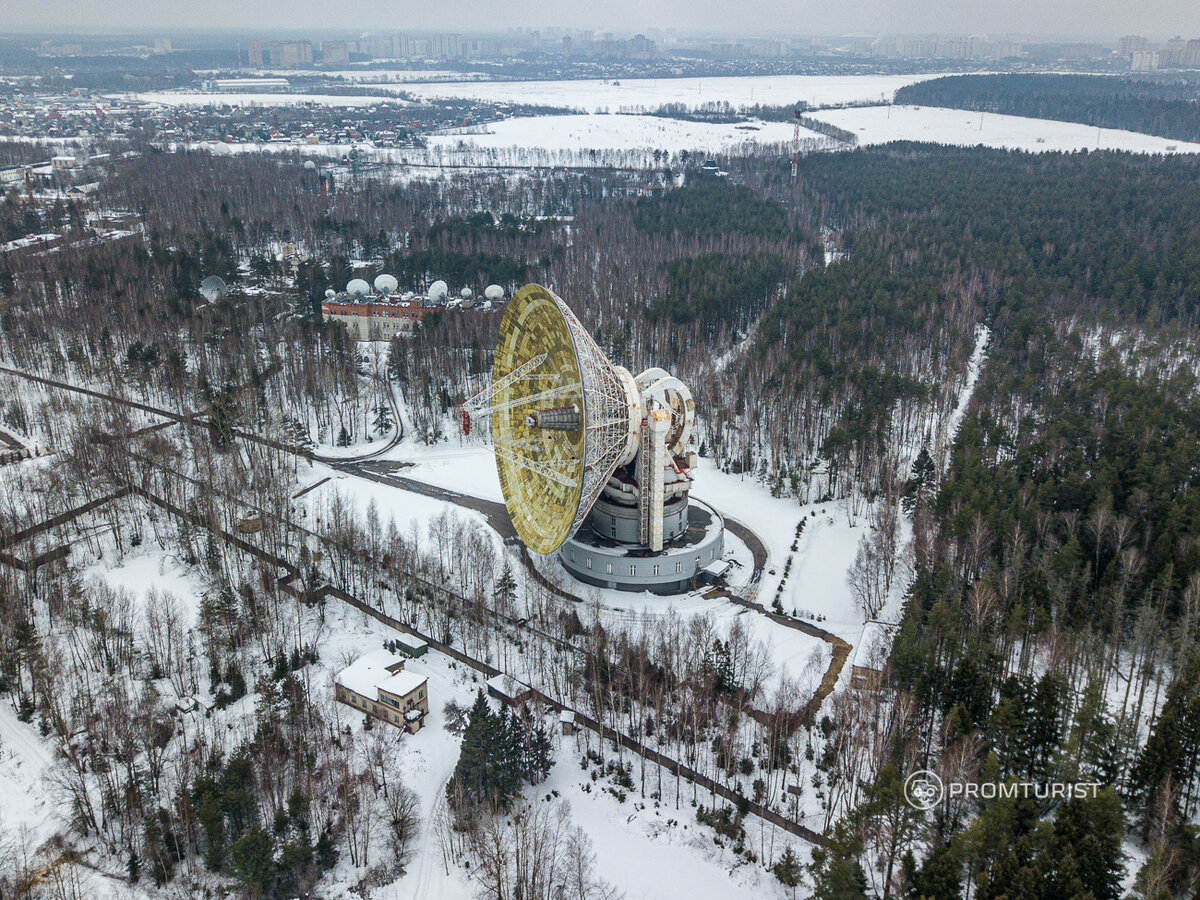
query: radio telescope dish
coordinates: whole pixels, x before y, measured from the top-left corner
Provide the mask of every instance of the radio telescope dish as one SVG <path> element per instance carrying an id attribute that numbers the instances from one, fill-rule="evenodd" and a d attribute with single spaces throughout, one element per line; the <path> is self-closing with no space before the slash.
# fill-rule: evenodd
<path id="1" fill-rule="evenodd" d="M 362 279 L 356 278 L 347 283 L 346 291 L 349 295 L 360 297 L 364 296 L 370 292 L 371 288 L 370 284 Z"/>
<path id="2" fill-rule="evenodd" d="M 493 301 L 498 301 L 504 298 L 504 289 L 500 285 L 494 284 L 490 284 L 485 288 L 484 295 L 486 299 Z"/>
<path id="3" fill-rule="evenodd" d="M 326 299 L 331 299 L 336 296 L 336 292 L 331 288 L 330 289 L 326 289 L 325 294 Z"/>
<path id="4" fill-rule="evenodd" d="M 688 497 L 699 456 L 690 448 L 695 420 L 695 403 L 688 387 L 662 368 L 650 367 L 636 377 L 608 360 L 563 301 L 547 288 L 531 283 L 515 293 L 500 322 L 491 382 L 460 407 L 463 435 L 470 435 L 473 419 L 490 417 L 492 443 L 505 504 L 517 535 L 529 550 L 542 555 L 557 551 L 563 567 L 584 583 L 625 590 L 681 591 L 694 587 L 695 579 L 723 553 L 725 529 L 718 513 L 703 504 L 691 504 Z"/>
<path id="5" fill-rule="evenodd" d="M 444 300 L 448 295 L 448 288 L 447 283 L 443 280 L 437 280 L 430 285 L 428 295 L 431 300 L 438 301 Z"/>
<path id="6" fill-rule="evenodd" d="M 398 282 L 396 278 L 389 274 L 381 274 L 374 279 L 374 286 L 376 291 L 383 294 L 389 294 L 395 291 L 398 286 Z"/>
<path id="7" fill-rule="evenodd" d="M 544 287 L 530 284 L 517 292 L 501 320 L 490 388 L 476 402 L 488 404 L 498 473 L 506 505 L 517 533 L 530 550 L 543 555 L 553 552 L 578 529 L 616 467 L 632 459 L 636 452 L 641 403 L 637 387 L 628 371 L 609 362 L 562 300 Z"/>
<path id="8" fill-rule="evenodd" d="M 218 276 L 208 276 L 201 282 L 200 289 L 200 293 L 209 303 L 214 302 L 220 297 L 225 295 L 228 291 L 227 286 L 223 279 Z"/>

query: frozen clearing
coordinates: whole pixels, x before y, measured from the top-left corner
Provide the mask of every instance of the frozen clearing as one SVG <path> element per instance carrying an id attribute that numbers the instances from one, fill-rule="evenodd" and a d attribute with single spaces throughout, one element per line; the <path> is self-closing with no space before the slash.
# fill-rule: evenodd
<path id="1" fill-rule="evenodd" d="M 726 151 L 748 143 L 784 143 L 793 140 L 794 123 L 752 121 L 736 125 L 693 122 L 654 116 L 611 114 L 525 117 L 509 119 L 489 125 L 487 134 L 443 135 L 428 138 L 429 146 L 449 149 L 483 150 L 513 147 L 542 149 L 550 151 L 567 150 L 611 149 L 615 150 L 658 149 L 676 152 L 681 150 Z M 820 138 L 816 133 L 802 129 L 802 138 Z"/>
<path id="2" fill-rule="evenodd" d="M 710 78 L 653 78 L 606 80 L 447 82 L 406 85 L 404 89 L 417 98 L 466 98 L 514 104 L 539 104 L 581 109 L 592 112 L 632 107 L 654 108 L 666 103 L 680 103 L 692 108 L 708 103 L 727 102 L 735 107 L 754 104 L 789 105 L 802 101 L 814 105 L 891 100 L 898 88 L 937 76 L 915 74 L 911 75 L 847 76 L 809 76 L 799 75 L 714 77 Z"/>
<path id="3" fill-rule="evenodd" d="M 850 131 L 858 136 L 861 145 L 872 145 L 898 141 L 920 141 L 963 146 L 981 145 L 996 148 L 1036 151 L 1119 150 L 1152 153 L 1200 153 L 1200 145 L 1132 132 L 1050 120 L 942 108 L 903 106 L 879 106 L 814 112 L 814 117 Z"/>
<path id="4" fill-rule="evenodd" d="M 7 700 L 0 703 L 0 796 L 4 797 L 3 814 L 0 818 L 0 840 L 20 838 L 31 852 L 58 829 L 59 823 L 55 814 L 55 804 L 49 795 L 49 787 L 43 778 L 52 763 L 53 753 L 50 744 L 39 736 L 35 727 L 19 720 L 12 705 Z"/>
<path id="5" fill-rule="evenodd" d="M 384 455 L 383 459 L 406 462 L 412 464 L 400 470 L 395 474 L 436 486 L 497 502 L 504 502 L 492 448 L 475 440 L 463 441 L 453 440 L 430 446 L 407 440 Z"/>
<path id="6" fill-rule="evenodd" d="M 953 442 L 971 400 L 984 360 L 991 332 L 987 325 L 977 325 L 975 334 L 976 342 L 969 363 L 964 383 L 955 407 L 947 420 L 943 434 L 943 446 L 947 449 Z"/>
<path id="7" fill-rule="evenodd" d="M 125 590 L 133 595 L 139 608 L 144 610 L 150 589 L 171 593 L 181 600 L 188 611 L 185 626 L 192 627 L 198 615 L 199 598 L 205 593 L 205 586 L 196 568 L 186 566 L 165 551 L 144 547 L 131 551 L 111 569 L 112 561 L 97 563 L 84 572 L 85 577 L 103 578 L 111 587 Z"/>
<path id="8" fill-rule="evenodd" d="M 794 499 L 772 498 L 769 489 L 752 477 L 721 473 L 706 459 L 702 459 L 693 495 L 752 529 L 765 544 L 769 555 L 756 600 L 769 608 L 782 582 L 780 599 L 785 612 L 804 618 L 815 617 L 817 625 L 855 644 L 863 626 L 863 615 L 852 600 L 845 576 L 854 560 L 860 538 L 867 531 L 865 518 L 860 516 L 851 524 L 845 500 L 801 505 Z M 794 554 L 791 548 L 800 519 L 808 519 Z M 785 579 L 784 568 L 790 556 L 793 564 Z"/>

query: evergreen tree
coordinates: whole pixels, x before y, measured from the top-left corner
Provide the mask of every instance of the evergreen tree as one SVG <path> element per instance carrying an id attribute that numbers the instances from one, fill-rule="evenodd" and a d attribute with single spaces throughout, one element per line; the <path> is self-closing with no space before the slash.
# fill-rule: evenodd
<path id="1" fill-rule="evenodd" d="M 255 896 L 269 896 L 275 878 L 274 837 L 257 822 L 242 834 L 230 847 L 230 858 L 234 874 L 244 882 Z"/>
<path id="2" fill-rule="evenodd" d="M 542 722 L 538 721 L 527 731 L 525 752 L 524 777 L 530 784 L 535 785 L 540 783 L 546 779 L 553 764 L 553 745 Z"/>
<path id="3" fill-rule="evenodd" d="M 509 614 L 515 603 L 517 591 L 517 585 L 507 558 L 505 558 L 500 576 L 496 580 L 494 592 L 494 604 L 497 610 L 504 614 Z"/>
<path id="4" fill-rule="evenodd" d="M 393 425 L 390 405 L 385 402 L 381 402 L 376 408 L 374 412 L 373 427 L 377 434 L 382 435 L 389 431 Z"/>
<path id="5" fill-rule="evenodd" d="M 1126 824 L 1120 801 L 1111 788 L 1106 788 L 1086 797 L 1073 797 L 1061 806 L 1054 820 L 1045 854 L 1051 867 L 1045 897 L 1068 897 L 1087 896 L 1096 900 L 1115 900 L 1122 895 L 1122 882 L 1124 871 L 1122 846 Z"/>
<path id="6" fill-rule="evenodd" d="M 1135 764 L 1131 779 L 1135 793 L 1146 807 L 1159 786 L 1170 775 L 1177 794 L 1185 798 L 1185 808 L 1193 795 L 1200 755 L 1200 653 L 1195 653 L 1169 687 L 1162 710 Z M 1191 809 L 1184 809 L 1185 815 L 1190 814 Z"/>
<path id="7" fill-rule="evenodd" d="M 952 900 L 961 896 L 962 886 L 962 863 L 958 845 L 950 841 L 946 841 L 935 846 L 926 857 L 920 870 L 906 879 L 909 885 L 908 896 L 913 900 Z M 905 866 L 906 870 L 912 869 L 913 865 L 909 856 Z"/>
<path id="8" fill-rule="evenodd" d="M 809 869 L 813 882 L 813 900 L 866 900 L 868 883 L 858 857 L 862 850 L 861 843 L 852 833 L 845 819 L 838 821 L 825 847 L 814 847 Z"/>
<path id="9" fill-rule="evenodd" d="M 802 877 L 802 866 L 798 857 L 789 844 L 781 857 L 772 868 L 772 872 L 783 885 L 791 889 L 791 897 L 795 900 L 797 887 Z"/>
<path id="10" fill-rule="evenodd" d="M 911 516 L 918 506 L 927 503 L 934 493 L 936 486 L 936 468 L 930 455 L 927 446 L 922 446 L 911 467 L 910 477 L 905 485 L 903 496 L 901 501 L 904 509 Z"/>
<path id="11" fill-rule="evenodd" d="M 453 804 L 466 803 L 471 807 L 482 806 L 494 811 L 505 809 L 519 790 L 522 779 L 534 785 L 545 779 L 553 762 L 551 741 L 540 722 L 532 723 L 503 706 L 498 714 L 492 712 L 483 692 L 479 691 L 469 714 L 455 771 L 447 785 L 447 795 Z M 471 809 L 455 809 L 459 816 L 469 814 Z"/>
<path id="12" fill-rule="evenodd" d="M 867 791 L 865 801 L 856 812 L 856 818 L 865 826 L 867 833 L 877 836 L 874 840 L 875 849 L 883 864 L 884 900 L 889 898 L 895 865 L 911 847 L 923 822 L 923 814 L 910 803 L 906 795 L 904 780 L 895 766 L 890 764 L 881 767 L 875 782 Z"/>

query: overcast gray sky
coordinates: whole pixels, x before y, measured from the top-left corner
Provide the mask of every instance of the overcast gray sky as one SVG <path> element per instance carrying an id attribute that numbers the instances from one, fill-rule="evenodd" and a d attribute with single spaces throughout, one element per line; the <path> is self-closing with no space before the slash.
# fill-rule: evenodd
<path id="1" fill-rule="evenodd" d="M 617 31 L 674 27 L 682 31 L 708 30 L 741 34 L 831 34 L 853 32 L 975 32 L 1108 37 L 1134 32 L 1160 38 L 1176 35 L 1200 37 L 1200 0 L 839 0 L 599 0 L 439 0 L 435 2 L 372 0 L 190 0 L 45 0 L 30 3 L 0 0 L 0 29 L 109 29 L 116 30 L 226 27 L 277 30 L 306 28 L 480 31 L 529 26 L 565 26 Z"/>

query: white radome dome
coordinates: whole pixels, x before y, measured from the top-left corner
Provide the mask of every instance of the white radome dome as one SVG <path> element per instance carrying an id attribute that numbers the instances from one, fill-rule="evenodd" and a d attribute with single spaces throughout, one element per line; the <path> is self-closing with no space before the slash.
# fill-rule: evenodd
<path id="1" fill-rule="evenodd" d="M 356 278 L 347 283 L 346 290 L 349 295 L 362 297 L 371 292 L 371 287 L 369 283 L 362 279 Z"/>
<path id="2" fill-rule="evenodd" d="M 398 286 L 398 281 L 393 275 L 384 273 L 377 276 L 374 280 L 374 287 L 377 292 L 385 294 L 389 294 L 395 291 Z"/>
<path id="3" fill-rule="evenodd" d="M 464 299 L 470 299 L 473 297 L 473 293 L 472 289 L 468 287 L 463 287 L 460 292 L 460 296 Z"/>

